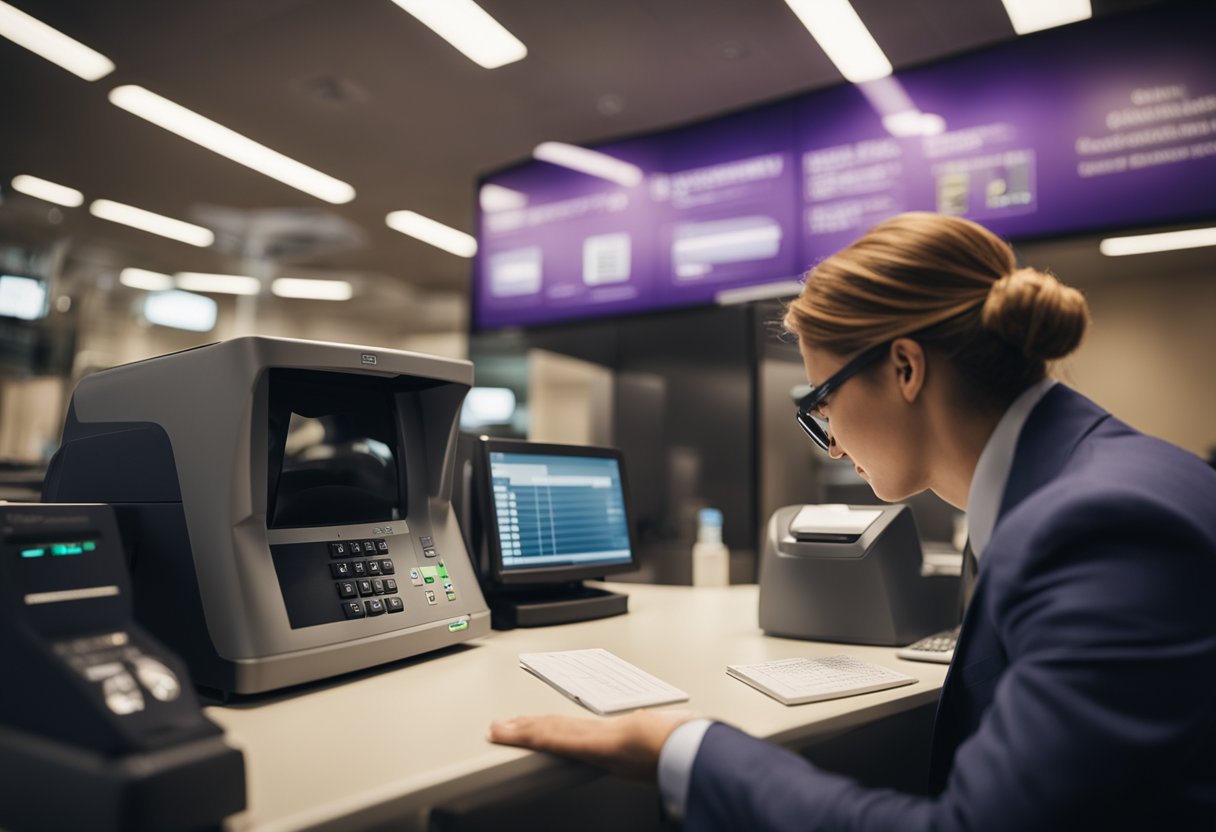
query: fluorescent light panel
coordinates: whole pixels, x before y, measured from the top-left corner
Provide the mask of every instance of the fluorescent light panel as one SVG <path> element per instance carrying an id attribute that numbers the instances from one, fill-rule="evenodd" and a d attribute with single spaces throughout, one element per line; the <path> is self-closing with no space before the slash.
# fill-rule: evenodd
<path id="1" fill-rule="evenodd" d="M 353 296 L 353 289 L 350 283 L 344 280 L 287 278 L 277 278 L 271 284 L 271 292 L 278 297 L 332 301 L 347 301 Z"/>
<path id="2" fill-rule="evenodd" d="M 184 291 L 170 290 L 150 293 L 145 299 L 143 305 L 143 317 L 150 323 L 162 326 L 198 332 L 207 332 L 214 328 L 217 318 L 217 304 L 214 299 Z"/>
<path id="3" fill-rule="evenodd" d="M 1001 0 L 1017 34 L 1025 34 L 1092 18 L 1092 11 L 1090 0 Z"/>
<path id="4" fill-rule="evenodd" d="M 533 150 L 533 158 L 611 181 L 626 187 L 637 186 L 643 179 L 642 170 L 635 165 L 623 161 L 607 154 L 574 145 L 553 141 L 541 143 Z"/>
<path id="5" fill-rule="evenodd" d="M 1216 227 L 1202 228 L 1105 239 L 1099 243 L 1099 251 L 1106 256 L 1121 256 L 1169 251 L 1212 246 L 1216 246 Z"/>
<path id="6" fill-rule="evenodd" d="M 787 4 L 800 20 L 840 72 L 849 82 L 858 83 L 875 80 L 890 75 L 894 69 L 848 0 L 786 0 Z"/>
<path id="7" fill-rule="evenodd" d="M 333 204 L 343 204 L 355 199 L 355 190 L 351 185 L 311 168 L 159 95 L 134 85 L 116 87 L 109 94 L 110 103 L 218 154 L 306 193 Z"/>
<path id="8" fill-rule="evenodd" d="M 120 271 L 119 280 L 121 284 L 130 288 L 148 291 L 165 291 L 173 288 L 173 278 L 169 275 L 139 268 L 128 267 Z"/>
<path id="9" fill-rule="evenodd" d="M 251 276 L 188 272 L 180 272 L 175 275 L 175 281 L 177 288 L 191 292 L 198 292 L 215 294 L 258 295 L 262 285 L 257 278 Z"/>
<path id="10" fill-rule="evenodd" d="M 209 229 L 131 206 L 109 200 L 101 199 L 91 202 L 89 209 L 90 213 L 100 218 L 117 223 L 200 247 L 210 246 L 214 241 L 214 234 Z"/>
<path id="11" fill-rule="evenodd" d="M 484 68 L 492 69 L 520 60 L 528 54 L 526 46 L 472 0 L 392 0 L 400 7 L 415 17 L 467 57 Z"/>
<path id="12" fill-rule="evenodd" d="M 66 207 L 77 207 L 83 204 L 84 198 L 80 191 L 41 178 L 23 174 L 14 177 L 11 184 L 13 189 L 30 196 Z"/>
<path id="13" fill-rule="evenodd" d="M 0 35 L 87 81 L 94 81 L 107 75 L 115 69 L 115 65 L 107 57 L 6 3 L 0 1 Z"/>
<path id="14" fill-rule="evenodd" d="M 470 235 L 409 210 L 401 210 L 389 213 L 386 217 L 386 224 L 393 229 L 461 257 L 473 257 L 477 251 L 477 241 Z"/>

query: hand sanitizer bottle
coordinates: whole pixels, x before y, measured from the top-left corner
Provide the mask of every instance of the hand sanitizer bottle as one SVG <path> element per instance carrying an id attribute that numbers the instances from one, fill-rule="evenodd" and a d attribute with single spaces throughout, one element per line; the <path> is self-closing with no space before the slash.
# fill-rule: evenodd
<path id="1" fill-rule="evenodd" d="M 729 551 L 722 541 L 722 531 L 723 517 L 720 510 L 712 508 L 703 508 L 698 513 L 698 525 L 697 540 L 692 549 L 692 573 L 694 586 L 725 586 L 729 584 Z"/>

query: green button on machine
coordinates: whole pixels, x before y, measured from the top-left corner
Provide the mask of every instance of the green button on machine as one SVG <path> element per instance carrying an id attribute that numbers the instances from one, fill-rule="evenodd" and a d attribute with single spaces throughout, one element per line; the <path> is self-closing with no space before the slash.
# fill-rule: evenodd
<path id="1" fill-rule="evenodd" d="M 429 584 L 435 582 L 438 576 L 436 567 L 432 566 L 422 566 L 420 569 L 425 583 Z"/>
<path id="2" fill-rule="evenodd" d="M 468 621 L 462 620 L 448 624 L 449 631 L 455 632 L 467 629 L 468 625 Z"/>

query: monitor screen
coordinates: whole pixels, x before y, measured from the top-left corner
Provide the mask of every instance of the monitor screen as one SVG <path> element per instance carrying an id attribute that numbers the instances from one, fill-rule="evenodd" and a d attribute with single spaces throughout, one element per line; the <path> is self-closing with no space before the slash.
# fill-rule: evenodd
<path id="1" fill-rule="evenodd" d="M 586 577 L 601 572 L 633 568 L 634 558 L 621 455 L 615 450 L 572 446 L 541 445 L 490 439 L 486 444 L 488 499 L 485 526 L 497 572 L 502 577 L 542 572 L 550 579 Z"/>
<path id="2" fill-rule="evenodd" d="M 381 379 L 344 376 L 320 371 L 270 370 L 269 403 L 269 448 L 267 526 L 271 528 L 350 524 L 395 520 L 404 518 L 404 480 L 393 392 Z"/>
<path id="3" fill-rule="evenodd" d="M 33 277 L 0 273 L 0 316 L 16 318 L 29 321 L 40 319 L 46 315 L 48 304 L 48 287 L 44 280 Z"/>

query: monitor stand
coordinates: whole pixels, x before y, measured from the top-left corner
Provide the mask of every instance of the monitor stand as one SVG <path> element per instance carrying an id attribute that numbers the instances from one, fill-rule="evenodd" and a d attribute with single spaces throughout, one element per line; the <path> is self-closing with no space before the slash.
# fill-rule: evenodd
<path id="1" fill-rule="evenodd" d="M 491 627 L 499 630 L 560 624 L 609 617 L 627 612 L 628 595 L 585 586 L 580 582 L 527 586 L 516 588 L 498 588 L 486 596 L 491 612 Z"/>

